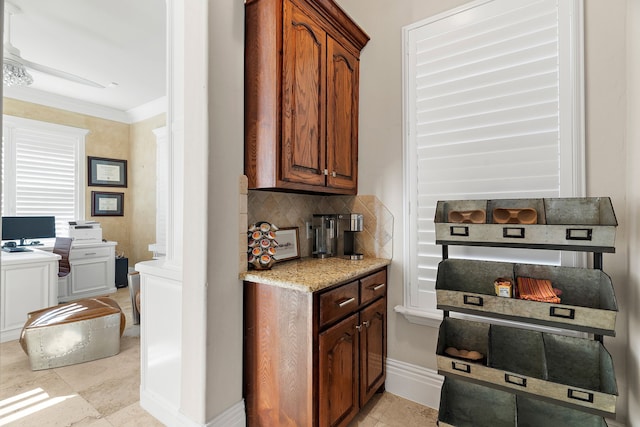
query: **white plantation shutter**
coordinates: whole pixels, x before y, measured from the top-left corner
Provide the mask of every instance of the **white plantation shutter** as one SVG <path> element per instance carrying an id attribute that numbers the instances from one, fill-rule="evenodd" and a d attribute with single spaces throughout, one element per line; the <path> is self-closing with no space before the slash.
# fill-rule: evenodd
<path id="1" fill-rule="evenodd" d="M 580 3 L 571 1 L 486 0 L 474 2 L 404 29 L 405 151 L 406 240 L 405 279 L 405 307 L 427 311 L 435 309 L 435 282 L 438 264 L 442 259 L 442 247 L 436 245 L 433 219 L 437 200 L 552 197 L 584 195 L 581 107 L 581 74 L 579 32 Z M 448 256 L 556 264 L 561 262 L 559 252 L 457 247 L 450 246 Z"/>
<path id="2" fill-rule="evenodd" d="M 69 221 L 84 218 L 84 179 L 85 175 L 84 156 L 84 138 L 88 131 L 81 129 L 7 116 L 3 116 L 3 202 L 2 214 L 6 216 L 45 216 L 54 215 L 56 219 L 56 235 L 67 235 Z"/>

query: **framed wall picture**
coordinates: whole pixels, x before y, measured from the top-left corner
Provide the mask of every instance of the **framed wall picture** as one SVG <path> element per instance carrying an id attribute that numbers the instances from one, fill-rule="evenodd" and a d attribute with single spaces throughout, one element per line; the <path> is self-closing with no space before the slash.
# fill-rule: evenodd
<path id="1" fill-rule="evenodd" d="M 88 186 L 127 187 L 127 160 L 123 160 L 95 157 L 88 157 Z"/>
<path id="2" fill-rule="evenodd" d="M 299 239 L 299 227 L 290 227 L 288 228 L 280 228 L 276 233 L 276 240 L 278 243 L 274 257 L 277 261 L 282 261 L 300 258 Z"/>
<path id="3" fill-rule="evenodd" d="M 91 216 L 123 216 L 124 212 L 123 207 L 124 197 L 124 193 L 103 192 L 91 191 Z"/>

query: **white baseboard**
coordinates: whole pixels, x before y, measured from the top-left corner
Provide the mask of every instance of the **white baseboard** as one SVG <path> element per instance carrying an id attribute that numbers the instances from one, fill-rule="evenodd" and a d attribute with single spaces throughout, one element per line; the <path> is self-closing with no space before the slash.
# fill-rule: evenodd
<path id="1" fill-rule="evenodd" d="M 161 422 L 167 426 L 174 427 L 246 427 L 246 419 L 244 399 L 233 405 L 215 418 L 205 424 L 201 424 L 188 418 L 169 403 L 151 393 L 146 393 L 142 392 L 140 396 L 140 406 Z"/>
<path id="2" fill-rule="evenodd" d="M 140 406 L 150 414 L 165 425 L 173 427 L 198 427 L 199 424 L 189 419 L 179 412 L 175 406 L 164 399 L 147 391 L 141 391 L 140 398 Z"/>
<path id="3" fill-rule="evenodd" d="M 246 427 L 246 414 L 245 409 L 244 400 L 240 401 L 226 410 L 221 414 L 207 424 L 207 427 Z"/>
<path id="4" fill-rule="evenodd" d="M 434 370 L 392 359 L 387 358 L 387 374 L 385 388 L 388 392 L 431 408 L 439 409 L 440 392 L 443 381 L 443 377 Z"/>

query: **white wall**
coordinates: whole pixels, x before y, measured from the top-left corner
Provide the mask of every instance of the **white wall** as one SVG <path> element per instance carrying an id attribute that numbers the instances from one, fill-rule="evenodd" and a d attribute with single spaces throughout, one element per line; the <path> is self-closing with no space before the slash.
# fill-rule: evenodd
<path id="1" fill-rule="evenodd" d="M 401 27 L 458 6 L 467 1 L 407 0 L 392 3 L 384 0 L 336 0 L 372 38 L 361 55 L 360 109 L 359 193 L 376 195 L 392 212 L 395 220 L 394 241 L 394 259 L 390 270 L 388 354 L 390 358 L 436 370 L 435 353 L 438 330 L 408 323 L 403 316 L 393 312 L 393 306 L 402 303 L 403 224 L 402 181 Z M 630 312 L 636 316 L 639 309 L 637 287 L 630 293 L 628 284 L 628 246 L 632 247 L 636 254 L 640 251 L 635 239 L 629 246 L 629 217 L 636 221 L 640 207 L 636 206 L 632 216 L 627 216 L 626 127 L 626 74 L 627 48 L 626 21 L 627 1 L 605 2 L 594 0 L 585 0 L 586 130 L 587 196 L 611 196 L 619 224 L 616 241 L 617 252 L 604 255 L 604 270 L 612 277 L 621 311 L 618 316 L 616 338 L 605 337 L 605 345 L 614 358 L 619 390 L 618 421 L 624 422 L 627 410 L 627 385 L 633 381 L 636 417 L 638 410 L 638 363 L 640 352 L 638 325 L 634 329 L 635 363 L 627 368 L 628 340 L 628 317 Z M 629 126 L 639 126 L 639 108 L 635 99 L 634 122 Z M 634 172 L 633 181 L 638 181 L 640 172 Z M 628 0 L 635 3 L 636 12 L 638 0 Z M 626 381 L 629 373 L 635 375 Z"/>

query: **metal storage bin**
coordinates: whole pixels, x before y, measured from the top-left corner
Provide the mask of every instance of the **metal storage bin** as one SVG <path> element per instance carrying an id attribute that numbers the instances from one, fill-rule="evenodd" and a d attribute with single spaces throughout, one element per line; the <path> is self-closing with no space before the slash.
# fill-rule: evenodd
<path id="1" fill-rule="evenodd" d="M 472 383 L 457 380 L 446 377 L 441 392 L 438 423 L 439 427 L 483 427 L 506 426 L 529 427 L 608 427 L 604 418 L 577 410 L 556 405 L 523 396 L 518 396 Z"/>
<path id="2" fill-rule="evenodd" d="M 446 317 L 440 327 L 437 349 L 438 373 L 448 376 L 456 376 L 521 395 L 528 395 L 553 401 L 554 403 L 600 415 L 610 415 L 615 413 L 615 405 L 618 394 L 611 356 L 598 341 L 545 333 L 524 329 L 474 322 Z M 449 347 L 478 350 L 486 356 L 479 363 L 450 356 L 444 351 Z"/>
<path id="3" fill-rule="evenodd" d="M 549 392 L 549 396 L 567 403 L 591 409 L 594 414 L 614 415 L 618 394 L 613 363 L 611 356 L 601 343 L 597 341 L 551 334 L 543 334 L 548 377 L 548 381 L 560 385 Z"/>
<path id="4" fill-rule="evenodd" d="M 604 418 L 580 411 L 555 405 L 535 399 L 527 398 L 523 396 L 516 396 L 517 424 L 518 427 L 548 427 L 553 426 L 576 427 L 606 427 L 607 424 Z"/>
<path id="5" fill-rule="evenodd" d="M 438 371 L 447 372 L 460 375 L 471 378 L 483 378 L 483 373 L 487 371 L 486 364 L 487 356 L 489 352 L 489 336 L 490 324 L 479 322 L 465 321 L 458 319 L 448 317 L 443 320 L 440 326 L 439 335 L 436 352 L 437 356 Z M 478 360 L 472 360 L 461 357 L 450 356 L 446 353 L 446 349 L 450 347 L 467 350 L 473 350 L 481 353 L 484 357 Z"/>
<path id="6" fill-rule="evenodd" d="M 602 335 L 615 336 L 615 326 L 618 309 L 611 278 L 600 270 L 546 265 L 516 264 L 499 262 L 456 259 L 446 259 L 439 264 L 436 285 L 437 307 L 441 309 L 522 321 L 556 327 L 582 331 Z M 495 294 L 493 283 L 496 278 L 502 277 L 509 278 L 515 283 L 515 279 L 520 276 L 551 280 L 554 288 L 562 289 L 561 303 L 559 304 L 500 297 Z"/>
<path id="7" fill-rule="evenodd" d="M 442 201 L 437 202 L 435 217 L 436 244 L 462 245 L 476 245 L 506 247 L 522 247 L 546 249 L 589 250 L 600 252 L 615 252 L 615 230 L 617 223 L 610 198 L 588 198 L 518 199 Z M 537 222 L 532 224 L 502 224 L 494 223 L 492 214 L 495 208 L 510 209 L 534 209 L 537 214 Z M 486 223 L 463 223 L 449 222 L 449 216 L 451 211 L 468 211 L 471 210 L 484 210 L 486 214 Z"/>
<path id="8" fill-rule="evenodd" d="M 445 378 L 441 391 L 438 419 L 438 426 L 443 427 L 511 427 L 516 425 L 516 398 L 513 394 L 450 378 Z"/>

